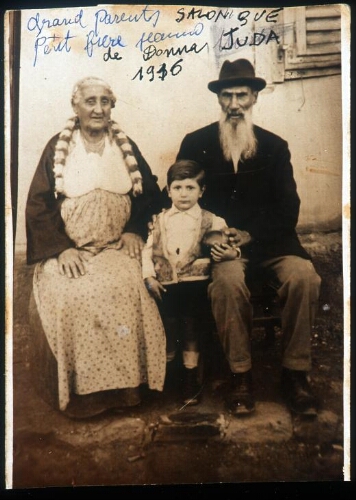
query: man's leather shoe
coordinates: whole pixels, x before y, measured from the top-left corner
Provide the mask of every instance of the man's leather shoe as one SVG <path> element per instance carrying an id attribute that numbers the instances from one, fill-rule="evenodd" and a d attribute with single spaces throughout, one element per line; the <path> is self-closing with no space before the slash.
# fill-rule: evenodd
<path id="1" fill-rule="evenodd" d="M 282 373 L 282 392 L 285 400 L 291 411 L 297 414 L 308 416 L 317 416 L 317 402 L 315 397 L 313 394 L 305 371 L 300 371 L 283 368 Z"/>
<path id="2" fill-rule="evenodd" d="M 249 371 L 242 373 L 233 373 L 232 376 L 231 386 L 231 390 L 227 397 L 227 407 L 229 411 L 236 416 L 241 416 L 246 415 L 252 413 L 255 409 L 255 403 L 253 395 L 252 384 L 252 374 L 250 369 Z"/>

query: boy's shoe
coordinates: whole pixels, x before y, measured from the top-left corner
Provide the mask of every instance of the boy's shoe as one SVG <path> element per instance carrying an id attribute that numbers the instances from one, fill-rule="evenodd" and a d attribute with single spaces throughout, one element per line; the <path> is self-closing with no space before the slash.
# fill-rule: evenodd
<path id="1" fill-rule="evenodd" d="M 186 406 L 191 406 L 199 404 L 201 397 L 201 392 L 202 388 L 198 381 L 198 367 L 190 369 L 183 367 L 183 386 L 182 390 L 183 396 L 183 404 Z"/>
<path id="2" fill-rule="evenodd" d="M 227 397 L 227 407 L 229 412 L 236 416 L 243 416 L 252 413 L 255 409 L 255 404 L 252 386 L 252 374 L 250 369 L 249 371 L 242 373 L 232 373 L 231 390 Z"/>
<path id="3" fill-rule="evenodd" d="M 299 371 L 283 368 L 282 375 L 282 391 L 284 399 L 292 412 L 296 414 L 314 417 L 317 415 L 317 401 L 312 391 L 305 371 Z"/>

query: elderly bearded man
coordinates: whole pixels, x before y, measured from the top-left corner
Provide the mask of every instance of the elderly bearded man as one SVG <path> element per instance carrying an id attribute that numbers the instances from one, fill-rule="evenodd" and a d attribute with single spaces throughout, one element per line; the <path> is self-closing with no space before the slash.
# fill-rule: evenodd
<path id="1" fill-rule="evenodd" d="M 258 98 L 258 93 L 267 85 L 264 79 L 255 76 L 254 68 L 247 59 L 238 59 L 233 62 L 225 61 L 221 69 L 218 80 L 208 83 L 209 90 L 216 93 L 222 111 L 219 121 L 188 134 L 183 139 L 177 158 L 194 160 L 200 163 L 206 171 L 206 189 L 202 201 L 202 207 L 224 218 L 229 226 L 228 232 L 230 241 L 241 248 L 242 257 L 232 261 L 218 262 L 219 248 L 211 250 L 215 255 L 209 292 L 213 314 L 221 343 L 231 371 L 231 386 L 227 399 L 228 410 L 237 416 L 252 412 L 255 408 L 253 389 L 250 337 L 252 325 L 252 307 L 249 300 L 250 292 L 245 282 L 245 273 L 248 268 L 256 266 L 276 283 L 282 314 L 283 348 L 281 378 L 282 392 L 291 411 L 301 414 L 317 415 L 317 403 L 310 386 L 308 373 L 311 368 L 311 330 L 318 302 L 321 281 L 313 266 L 309 255 L 301 245 L 296 232 L 300 203 L 293 174 L 290 152 L 286 141 L 276 135 L 253 124 L 252 119 L 252 109 Z"/>

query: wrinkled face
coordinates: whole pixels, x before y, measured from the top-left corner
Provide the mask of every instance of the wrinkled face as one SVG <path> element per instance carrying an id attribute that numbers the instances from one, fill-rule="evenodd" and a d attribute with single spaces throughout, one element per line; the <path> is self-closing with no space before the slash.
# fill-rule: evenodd
<path id="1" fill-rule="evenodd" d="M 253 90 L 247 86 L 237 86 L 234 87 L 223 89 L 219 92 L 218 99 L 219 103 L 223 112 L 226 116 L 226 120 L 230 122 L 233 125 L 244 119 L 246 112 L 248 112 L 257 101 L 258 92 Z"/>
<path id="2" fill-rule="evenodd" d="M 169 197 L 172 199 L 172 202 L 175 207 L 182 211 L 188 210 L 195 205 L 202 196 L 204 189 L 200 187 L 196 179 L 192 178 L 188 178 L 183 180 L 174 180 L 171 184 L 168 190 Z"/>
<path id="3" fill-rule="evenodd" d="M 82 89 L 78 91 L 78 102 L 73 104 L 73 108 L 79 119 L 81 128 L 89 133 L 96 132 L 100 132 L 107 128 L 111 115 L 111 111 L 112 105 L 110 93 L 105 87 L 99 84 L 95 85 L 84 86 Z"/>

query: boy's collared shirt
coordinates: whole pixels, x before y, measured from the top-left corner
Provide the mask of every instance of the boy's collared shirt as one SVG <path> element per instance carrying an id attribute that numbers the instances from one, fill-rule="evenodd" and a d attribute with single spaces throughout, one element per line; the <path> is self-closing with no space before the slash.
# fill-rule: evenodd
<path id="1" fill-rule="evenodd" d="M 191 248 L 200 230 L 202 215 L 202 210 L 198 203 L 188 210 L 184 211 L 177 209 L 174 205 L 164 213 L 164 223 L 166 234 L 166 249 L 169 256 L 169 262 L 173 265 L 181 260 Z M 142 252 L 142 271 L 143 279 L 156 275 L 152 258 L 152 248 L 153 240 L 152 235 L 149 235 L 147 242 Z M 227 227 L 225 220 L 223 218 L 213 215 L 213 219 L 212 230 L 220 230 Z"/>
<path id="2" fill-rule="evenodd" d="M 187 211 L 180 211 L 174 206 L 165 213 L 164 220 L 166 232 L 167 251 L 170 256 L 170 260 L 174 262 L 180 261 L 186 253 L 190 249 L 200 230 L 201 218 L 201 209 L 197 203 Z"/>

